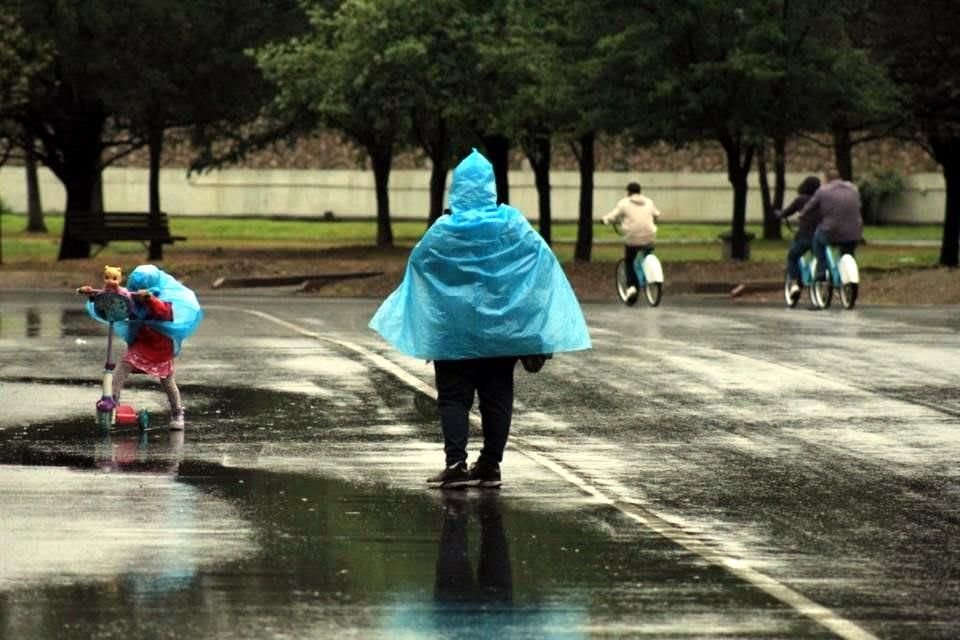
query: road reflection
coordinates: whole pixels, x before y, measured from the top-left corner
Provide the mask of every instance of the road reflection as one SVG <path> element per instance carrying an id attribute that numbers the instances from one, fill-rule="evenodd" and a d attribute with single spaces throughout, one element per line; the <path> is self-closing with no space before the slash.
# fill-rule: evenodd
<path id="1" fill-rule="evenodd" d="M 472 638 L 477 637 L 583 639 L 590 615 L 587 605 L 575 585 L 567 597 L 547 596 L 536 579 L 526 584 L 527 592 L 515 601 L 511 551 L 503 513 L 505 508 L 499 491 L 452 491 L 439 492 L 441 525 L 438 538 L 432 603 L 421 603 L 411 598 L 414 589 L 407 593 L 385 622 L 387 635 L 415 638 Z M 530 558 L 521 552 L 521 563 L 527 566 Z"/>
<path id="2" fill-rule="evenodd" d="M 435 599 L 438 604 L 474 604 L 509 609 L 513 599 L 512 573 L 507 539 L 503 524 L 498 494 L 487 491 L 483 492 L 476 503 L 476 514 L 479 525 L 480 545 L 479 558 L 475 573 L 470 561 L 468 543 L 468 516 L 466 491 L 443 491 L 443 519 L 436 571 Z"/>
<path id="3" fill-rule="evenodd" d="M 117 433 L 102 433 L 94 448 L 94 462 L 97 469 L 106 472 L 123 472 L 134 473 L 138 472 L 161 473 L 176 477 L 183 458 L 185 439 L 185 431 L 170 431 L 167 436 L 150 440 L 151 431 L 140 431 L 135 428 L 128 431 Z"/>
<path id="4" fill-rule="evenodd" d="M 354 636 L 368 638 L 579 638 L 588 635 L 786 636 L 811 634 L 810 624 L 722 570 L 688 556 L 667 540 L 627 523 L 619 513 L 563 487 L 540 490 L 535 473 L 503 491 L 429 492 L 404 466 L 403 449 L 416 450 L 419 434 L 389 427 L 428 424 L 400 391 L 378 379 L 377 391 L 402 409 L 401 417 L 360 414 L 337 398 L 258 390 L 193 387 L 193 395 L 205 397 L 204 412 L 185 434 L 159 429 L 140 434 L 135 427 L 100 435 L 85 415 L 32 427 L 29 433 L 0 429 L 0 540 L 6 523 L 10 540 L 47 539 L 43 551 L 14 569 L 0 561 L 0 579 L 17 585 L 0 594 L 0 637 L 47 638 L 68 625 L 74 637 L 223 637 L 227 631 L 233 638 Z"/>
<path id="5" fill-rule="evenodd" d="M 166 476 L 176 479 L 183 456 L 185 441 L 185 431 L 171 431 L 151 440 L 151 432 L 134 429 L 117 433 L 102 433 L 94 450 L 94 464 L 99 471 L 111 473 L 146 474 Z M 115 578 L 131 594 L 156 594 L 186 590 L 192 586 L 200 559 L 182 545 L 174 546 L 162 544 L 148 546 L 143 553 L 149 556 L 149 570 L 128 571 Z M 168 535 L 195 529 L 197 518 L 197 502 L 195 494 L 167 490 L 155 496 L 154 530 Z M 152 532 L 145 531 L 144 536 L 150 536 Z"/>

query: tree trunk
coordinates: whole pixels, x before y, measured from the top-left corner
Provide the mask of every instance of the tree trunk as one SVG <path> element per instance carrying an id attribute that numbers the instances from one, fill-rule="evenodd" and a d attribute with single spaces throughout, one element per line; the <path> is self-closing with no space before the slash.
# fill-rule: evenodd
<path id="1" fill-rule="evenodd" d="M 164 139 L 164 131 L 162 127 L 156 126 L 151 126 L 148 135 L 149 167 L 149 216 L 158 229 L 161 211 L 160 194 L 160 170 Z M 157 240 L 151 240 L 149 244 L 148 260 L 153 261 L 163 260 L 163 243 Z"/>
<path id="2" fill-rule="evenodd" d="M 834 160 L 837 170 L 843 180 L 853 181 L 853 170 L 851 133 L 849 128 L 837 123 L 833 128 L 833 138 Z"/>
<path id="3" fill-rule="evenodd" d="M 28 223 L 25 231 L 33 233 L 46 233 L 47 229 L 43 215 L 38 176 L 38 168 L 34 138 L 26 136 L 24 143 L 27 198 L 27 211 Z"/>
<path id="4" fill-rule="evenodd" d="M 101 214 L 105 211 L 103 184 L 103 170 L 99 169 L 95 177 L 91 199 L 90 210 Z"/>
<path id="5" fill-rule="evenodd" d="M 534 173 L 538 199 L 538 225 L 540 234 L 548 245 L 552 245 L 552 214 L 550 186 L 550 168 L 552 151 L 550 137 L 546 135 L 535 135 L 525 147 L 526 153 Z"/>
<path id="6" fill-rule="evenodd" d="M 392 145 L 382 145 L 380 146 L 368 146 L 367 150 L 371 158 L 375 182 L 375 187 L 377 206 L 377 234 L 376 241 L 377 247 L 386 248 L 393 246 L 393 236 L 391 224 L 390 208 L 388 186 L 392 162 Z"/>
<path id="7" fill-rule="evenodd" d="M 784 206 L 785 193 L 786 187 L 786 137 L 777 135 L 774 139 L 774 168 L 775 176 L 774 197 L 773 204 L 776 209 L 782 210 Z M 778 231 L 778 238 L 781 237 Z"/>
<path id="8" fill-rule="evenodd" d="M 62 99 L 69 104 L 70 118 L 57 122 L 55 126 L 33 129 L 29 132 L 42 142 L 44 162 L 62 183 L 66 191 L 65 222 L 71 219 L 72 212 L 94 212 L 94 190 L 101 172 L 101 154 L 103 147 L 103 133 L 107 117 L 97 103 L 77 104 L 73 102 L 76 96 L 64 89 Z M 68 224 L 65 224 L 57 260 L 90 258 L 91 244 L 68 233 Z"/>
<path id="9" fill-rule="evenodd" d="M 748 260 L 748 240 L 745 229 L 746 211 L 748 188 L 748 178 L 754 150 L 754 146 L 750 144 L 744 144 L 741 136 L 726 136 L 720 136 L 719 140 L 725 151 L 727 158 L 727 165 L 728 179 L 734 191 L 732 223 L 730 238 L 731 247 L 730 258 L 734 260 Z"/>
<path id="10" fill-rule="evenodd" d="M 449 166 L 446 157 L 442 159 L 433 160 L 430 178 L 430 206 L 428 218 L 428 227 L 432 225 L 443 213 L 447 179 L 449 171 Z"/>
<path id="11" fill-rule="evenodd" d="M 428 226 L 432 225 L 442 214 L 446 189 L 447 176 L 449 172 L 451 145 L 445 119 L 440 117 L 433 141 L 427 150 L 432 163 L 430 181 L 430 198 L 428 218 Z"/>
<path id="12" fill-rule="evenodd" d="M 94 189 L 99 175 L 99 166 L 91 165 L 83 170 L 79 167 L 74 167 L 75 173 L 71 174 L 63 183 L 66 190 L 65 219 L 58 260 L 79 259 L 89 258 L 91 246 L 89 242 L 75 237 L 68 233 L 67 221 L 73 212 L 87 212 L 92 211 Z"/>
<path id="13" fill-rule="evenodd" d="M 946 184 L 946 200 L 942 240 L 939 264 L 943 266 L 952 267 L 960 266 L 960 260 L 958 254 L 960 247 L 960 164 L 954 163 L 950 166 L 944 166 L 943 171 Z"/>
<path id="14" fill-rule="evenodd" d="M 574 260 L 589 262 L 591 258 L 593 235 L 593 216 L 592 205 L 594 184 L 593 184 L 595 165 L 595 141 L 596 133 L 592 131 L 582 135 L 578 141 L 579 151 L 576 155 L 578 160 L 580 179 L 579 208 L 577 238 L 574 256 Z"/>
<path id="15" fill-rule="evenodd" d="M 946 185 L 946 198 L 942 240 L 939 264 L 948 267 L 955 267 L 960 266 L 960 139 L 930 138 L 935 158 L 941 165 Z"/>
<path id="16" fill-rule="evenodd" d="M 486 135 L 482 138 L 487 157 L 493 166 L 496 184 L 498 203 L 509 203 L 509 181 L 508 177 L 509 165 L 510 140 L 505 136 L 497 134 Z"/>
<path id="17" fill-rule="evenodd" d="M 761 145 L 757 151 L 757 168 L 761 193 L 761 199 L 763 210 L 763 238 L 769 240 L 780 240 L 782 237 L 780 220 L 774 213 L 775 206 L 772 200 L 767 172 L 768 170 L 766 162 L 766 150 L 765 145 Z"/>

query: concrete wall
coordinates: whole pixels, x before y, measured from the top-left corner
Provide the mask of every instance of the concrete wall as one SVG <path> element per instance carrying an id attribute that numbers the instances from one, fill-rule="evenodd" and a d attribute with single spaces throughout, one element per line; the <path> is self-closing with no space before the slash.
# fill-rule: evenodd
<path id="1" fill-rule="evenodd" d="M 166 169 L 161 172 L 161 207 L 172 216 L 195 215 L 274 215 L 316 217 L 330 210 L 339 218 L 371 218 L 376 212 L 372 172 L 337 170 L 255 170 L 233 169 L 188 177 L 183 169 Z M 638 180 L 664 215 L 663 222 L 729 222 L 733 199 L 725 174 L 600 172 L 595 174 L 594 215 L 603 215 L 623 196 L 626 182 Z M 903 223 L 942 223 L 946 191 L 941 174 L 916 174 L 910 177 L 907 192 L 883 206 L 883 221 Z M 138 168 L 110 168 L 104 172 L 104 198 L 107 211 L 142 211 L 148 207 L 148 172 Z M 425 219 L 428 209 L 428 171 L 393 171 L 390 181 L 391 208 L 394 218 Z M 576 172 L 554 172 L 551 177 L 554 221 L 576 220 L 579 180 Z M 532 219 L 537 218 L 537 198 L 532 172 L 510 172 L 510 202 Z M 23 212 L 26 208 L 24 168 L 8 166 L 0 169 L 0 197 L 12 209 Z M 43 207 L 46 211 L 62 212 L 66 196 L 62 184 L 45 168 L 40 174 Z M 756 178 L 751 181 L 747 215 L 749 221 L 759 221 L 762 212 Z M 788 198 L 805 175 L 788 174 Z"/>

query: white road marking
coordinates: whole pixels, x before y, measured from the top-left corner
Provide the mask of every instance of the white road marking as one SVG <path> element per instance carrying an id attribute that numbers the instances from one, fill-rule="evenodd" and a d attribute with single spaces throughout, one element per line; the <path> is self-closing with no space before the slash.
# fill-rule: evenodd
<path id="1" fill-rule="evenodd" d="M 619 511 L 623 514 L 710 563 L 724 568 L 732 574 L 761 590 L 846 640 L 879 640 L 875 636 L 848 619 L 819 604 L 771 577 L 750 567 L 745 561 L 722 553 L 698 537 L 689 533 L 652 512 L 636 500 L 624 501 L 611 498 L 584 479 L 534 448 L 523 437 L 511 436 L 517 445 L 513 449 L 560 476 L 587 494 Z M 355 343 L 328 337 L 267 313 L 255 310 L 224 307 L 234 311 L 245 312 L 286 328 L 303 336 L 343 347 L 358 354 L 380 369 L 392 375 L 405 384 L 435 399 L 437 390 L 419 378 L 388 359 Z M 480 419 L 474 414 L 471 418 L 475 423 Z"/>

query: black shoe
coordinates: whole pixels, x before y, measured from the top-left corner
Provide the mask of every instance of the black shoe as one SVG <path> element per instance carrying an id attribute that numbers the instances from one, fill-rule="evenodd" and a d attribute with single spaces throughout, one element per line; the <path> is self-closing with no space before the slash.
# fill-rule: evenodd
<path id="1" fill-rule="evenodd" d="M 501 475 L 499 465 L 495 463 L 486 463 L 476 462 L 470 468 L 468 473 L 469 479 L 467 485 L 485 488 L 497 488 L 501 486 Z"/>
<path id="2" fill-rule="evenodd" d="M 427 479 L 427 483 L 430 487 L 445 489 L 460 488 L 464 488 L 469 485 L 469 473 L 465 462 L 461 462 L 446 468 L 436 475 Z"/>

